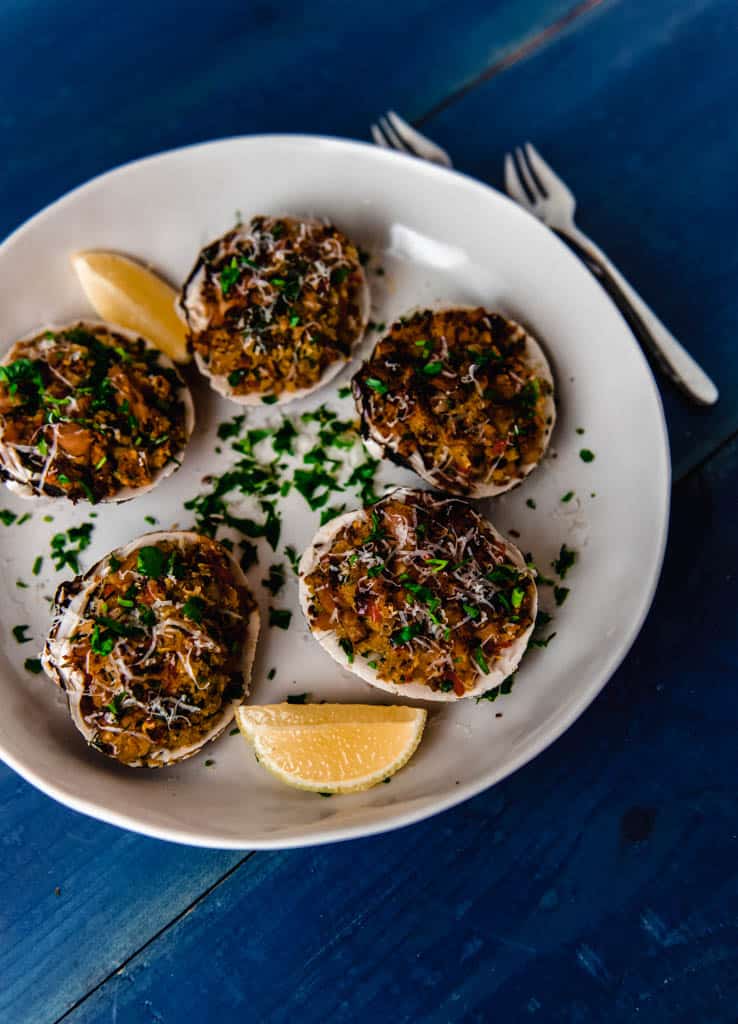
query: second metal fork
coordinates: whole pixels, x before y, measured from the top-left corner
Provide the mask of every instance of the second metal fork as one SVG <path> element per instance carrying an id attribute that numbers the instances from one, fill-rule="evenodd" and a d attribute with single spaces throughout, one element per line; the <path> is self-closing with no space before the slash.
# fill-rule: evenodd
<path id="1" fill-rule="evenodd" d="M 567 242 L 589 267 L 610 294 L 639 341 L 651 352 L 661 368 L 680 389 L 701 405 L 713 405 L 718 399 L 718 390 L 714 383 L 656 315 L 597 245 L 576 226 L 574 218 L 576 202 L 572 193 L 530 143 L 526 143 L 524 149 L 516 148 L 514 157 L 509 152 L 505 159 L 505 185 L 509 194 Z"/>
<path id="2" fill-rule="evenodd" d="M 689 354 L 600 249 L 575 225 L 574 216 L 576 204 L 574 196 L 562 180 L 557 176 L 531 144 L 527 143 L 524 150 L 516 148 L 515 157 L 508 153 L 505 160 L 505 183 L 509 194 L 567 242 L 593 273 L 608 292 L 640 342 L 653 356 L 664 373 L 695 402 L 704 405 L 713 405 L 718 399 L 718 389 L 709 377 Z M 430 161 L 449 168 L 453 166 L 448 153 L 391 110 L 371 126 L 372 138 L 377 145 Z"/>

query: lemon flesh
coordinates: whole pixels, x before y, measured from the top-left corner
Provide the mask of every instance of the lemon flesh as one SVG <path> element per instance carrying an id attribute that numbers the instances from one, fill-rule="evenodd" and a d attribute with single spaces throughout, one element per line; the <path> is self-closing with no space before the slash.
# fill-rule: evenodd
<path id="1" fill-rule="evenodd" d="M 177 363 L 189 362 L 186 327 L 176 311 L 177 291 L 150 269 L 124 255 L 105 251 L 86 251 L 73 254 L 71 260 L 86 295 L 100 318 L 138 333 Z"/>
<path id="2" fill-rule="evenodd" d="M 328 793 L 348 793 L 367 789 L 388 778 L 405 765 L 418 747 L 425 725 L 426 713 L 424 709 L 395 706 L 320 704 L 294 705 L 286 704 L 259 706 L 242 706 L 237 709 L 237 722 L 243 735 L 253 746 L 259 762 L 289 785 L 306 790 Z"/>

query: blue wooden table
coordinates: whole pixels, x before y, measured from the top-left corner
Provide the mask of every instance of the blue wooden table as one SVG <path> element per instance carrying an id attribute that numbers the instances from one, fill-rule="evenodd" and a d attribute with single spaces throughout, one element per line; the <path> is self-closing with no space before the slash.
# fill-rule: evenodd
<path id="1" fill-rule="evenodd" d="M 580 201 L 581 220 L 720 384 L 722 399 L 714 410 L 691 408 L 662 381 L 674 463 L 673 513 L 665 570 L 653 609 L 630 656 L 597 701 L 557 744 L 509 780 L 442 817 L 389 835 L 315 850 L 253 854 L 186 849 L 118 831 L 61 808 L 0 765 L 0 1020 L 2 1024 L 272 1021 L 556 1021 L 734 1022 L 738 1017 L 738 656 L 736 603 L 738 464 L 738 118 L 738 8 L 733 0 L 414 0 L 396 4 L 321 0 L 305 5 L 246 0 L 133 0 L 103 7 L 94 1 L 11 0 L 0 11 L 1 236 L 62 192 L 110 166 L 153 151 L 224 135 L 268 131 L 306 131 L 367 138 L 370 119 L 392 105 L 451 150 L 458 168 L 499 185 L 504 151 L 532 137 L 571 184 Z"/>

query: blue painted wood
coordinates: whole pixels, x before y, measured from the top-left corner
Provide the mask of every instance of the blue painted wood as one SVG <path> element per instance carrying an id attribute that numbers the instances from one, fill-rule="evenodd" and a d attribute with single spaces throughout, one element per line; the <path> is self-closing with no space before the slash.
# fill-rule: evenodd
<path id="1" fill-rule="evenodd" d="M 152 3 L 147 0 L 128 0 L 101 18 L 97 0 L 61 4 L 48 0 L 24 0 L 4 6 L 0 52 L 0 130 L 5 140 L 0 168 L 0 236 L 72 186 L 130 159 L 191 142 L 244 133 L 291 131 L 367 136 L 369 123 L 393 103 L 415 118 L 575 7 L 576 0 L 405 0 L 401 7 L 369 0 L 321 0 L 287 6 L 272 0 L 186 0 Z"/>
<path id="2" fill-rule="evenodd" d="M 454 812 L 403 833 L 318 851 L 255 856 L 75 1011 L 71 1021 L 229 1020 L 236 1008 L 243 1020 L 488 1020 L 492 1018 L 566 1020 L 733 1021 L 738 993 L 733 961 L 737 923 L 734 816 L 736 627 L 731 579 L 737 544 L 731 533 L 738 456 L 732 448 L 678 489 L 668 571 L 652 615 L 634 652 L 594 707 L 557 745 L 512 779 Z M 129 4 L 104 12 L 87 0 L 68 6 L 30 0 L 5 7 L 0 42 L 0 126 L 7 141 L 0 164 L 0 234 L 70 186 L 116 163 L 151 151 L 218 135 L 261 130 L 325 131 L 365 137 L 368 121 L 390 103 L 414 118 L 571 8 L 565 0 L 488 3 L 408 0 L 402 7 L 323 0 L 308 7 L 216 0 L 197 18 L 195 4 Z M 678 470 L 683 471 L 735 427 L 735 240 L 720 229 L 735 222 L 736 190 L 713 182 L 730 180 L 736 162 L 734 8 L 725 0 L 638 4 L 608 0 L 577 21 L 575 30 L 477 89 L 428 123 L 463 169 L 498 182 L 502 152 L 517 139 L 530 135 L 577 188 L 583 221 L 724 385 L 725 400 L 716 412 L 696 413 L 666 395 Z M 131 955 L 239 860 L 237 855 L 184 850 L 118 832 L 64 811 L 0 768 L 3 829 L 0 838 L 0 1021 L 51 1022 Z M 708 652 L 700 665 L 694 655 L 693 629 Z"/>
<path id="3" fill-rule="evenodd" d="M 676 4 L 671 0 L 651 0 L 647 3 L 603 3 L 531 57 L 480 86 L 426 124 L 427 131 L 458 156 L 458 167 L 502 187 L 502 162 L 506 149 L 531 138 L 571 186 L 579 201 L 579 222 L 604 248 L 652 306 L 718 382 L 723 398 L 712 411 L 691 407 L 667 384 L 662 385 L 676 475 L 686 472 L 738 427 L 738 303 L 735 285 L 738 274 L 738 191 L 730 182 L 738 162 L 738 122 L 735 117 L 738 83 L 735 41 L 738 36 L 738 6 L 731 0 L 705 0 Z"/>
<path id="4" fill-rule="evenodd" d="M 735 815 L 738 719 L 735 584 L 738 544 L 733 521 L 738 493 L 738 442 L 675 489 L 673 521 L 664 577 L 652 612 L 632 653 L 598 700 L 559 742 L 515 776 L 451 813 L 398 833 L 323 849 L 256 855 L 72 1013 L 69 1023 L 176 1021 L 182 1009 L 202 1024 L 241 1019 L 263 1022 L 430 1021 L 542 1020 L 548 1022 L 733 1022 L 738 998 L 735 950 L 738 939 L 738 866 Z"/>
<path id="5" fill-rule="evenodd" d="M 350 5 L 324 0 L 303 11 L 274 3 L 218 0 L 204 10 L 199 3 L 151 4 L 134 0 L 100 18 L 99 5 L 83 0 L 69 6 L 26 0 L 5 6 L 0 41 L 0 128 L 7 143 L 0 166 L 0 236 L 70 187 L 113 165 L 160 149 L 227 134 L 287 130 L 363 134 L 371 118 L 394 102 L 414 117 L 533 37 L 572 8 L 573 0 L 497 0 L 482 7 L 473 0 L 411 0 L 398 19 L 396 10 L 366 0 Z M 54 1019 L 238 861 L 238 856 L 185 851 L 121 833 L 64 811 L 0 766 L 0 801 L 3 817 L 0 865 L 0 1019 L 16 1022 Z M 423 47 L 412 45 L 413 35 L 422 33 Z"/>
<path id="6" fill-rule="evenodd" d="M 36 791 L 0 763 L 0 1020 L 5 1024 L 41 1024 L 55 1019 L 148 939 L 245 857 L 237 852 L 195 850 L 139 837 L 89 819 L 66 809 Z"/>

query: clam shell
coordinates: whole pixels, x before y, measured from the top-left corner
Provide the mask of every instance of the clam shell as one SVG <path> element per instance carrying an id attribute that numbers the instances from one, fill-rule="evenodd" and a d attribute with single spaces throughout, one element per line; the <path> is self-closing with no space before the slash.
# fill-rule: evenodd
<path id="1" fill-rule="evenodd" d="M 337 359 L 326 368 L 318 381 L 310 387 L 280 392 L 272 404 L 282 405 L 304 397 L 320 389 L 343 370 L 351 361 L 364 336 L 370 315 L 370 293 L 364 269 L 360 267 L 361 283 L 358 299 L 360 310 L 360 328 L 352 340 L 349 356 L 345 359 Z M 209 318 L 200 292 L 206 276 L 201 254 L 183 287 L 178 307 L 190 329 L 203 330 L 208 326 Z M 258 406 L 263 404 L 263 399 L 268 393 L 235 394 L 233 386 L 228 383 L 227 376 L 213 373 L 200 353 L 194 351 L 194 360 L 199 370 L 208 380 L 214 390 L 235 403 L 247 406 Z M 310 222 L 310 218 L 303 218 L 306 222 Z"/>
<path id="2" fill-rule="evenodd" d="M 121 560 L 140 547 L 166 540 L 177 540 L 183 545 L 200 543 L 204 538 L 192 531 L 159 531 L 143 535 L 106 555 L 85 573 L 60 585 L 55 596 L 53 624 L 45 644 L 41 660 L 47 675 L 65 692 L 72 721 L 89 744 L 97 731 L 85 722 L 80 709 L 84 680 L 80 673 L 66 671 L 63 664 L 69 638 L 82 620 L 89 596 L 105 573 L 112 554 Z M 234 719 L 236 709 L 248 694 L 260 625 L 260 612 L 255 608 L 247 622 L 241 658 L 241 667 L 244 683 L 243 696 L 231 700 L 225 705 L 215 725 L 196 744 L 173 751 L 164 748 L 149 755 L 145 762 L 141 760 L 127 763 L 128 767 L 163 767 L 191 757 L 208 743 L 221 735 Z M 236 582 L 247 587 L 246 577 L 238 564 L 226 550 Z"/>
<path id="3" fill-rule="evenodd" d="M 393 438 L 384 436 L 369 415 L 367 397 L 355 378 L 352 382 L 352 389 L 362 423 L 362 433 L 365 446 L 373 457 L 379 459 L 387 458 L 396 463 L 412 470 L 431 485 L 447 493 L 451 493 L 460 497 L 475 498 L 493 497 L 508 491 L 517 486 L 534 470 L 545 454 L 556 422 L 556 408 L 554 394 L 554 379 L 549 363 L 539 343 L 524 326 L 518 322 L 506 317 L 509 323 L 516 325 L 525 334 L 526 348 L 526 360 L 537 376 L 550 384 L 550 393 L 545 396 L 544 414 L 546 419 L 550 418 L 540 459 L 524 466 L 520 475 L 503 484 L 477 481 L 467 490 L 448 487 L 448 482 L 441 479 L 435 467 L 426 465 L 417 450 L 406 458 L 396 451 Z M 437 312 L 444 310 L 471 310 L 479 307 L 450 305 L 425 306 Z M 410 316 L 421 309 L 410 310 L 405 316 Z"/>
<path id="4" fill-rule="evenodd" d="M 308 612 L 309 594 L 305 579 L 315 567 L 319 559 L 342 528 L 365 514 L 365 509 L 357 509 L 336 517 L 319 529 L 302 556 L 299 567 L 299 599 L 302 610 L 315 638 L 334 660 L 372 685 L 384 690 L 407 698 L 450 702 L 478 696 L 501 683 L 516 670 L 524 654 L 534 627 L 537 610 L 537 590 L 535 591 L 531 610 L 532 624 L 524 633 L 498 656 L 490 666 L 490 672 L 480 676 L 477 684 L 460 699 L 452 692 L 434 691 L 421 682 L 397 684 L 379 678 L 378 674 L 358 652 L 354 652 L 354 660 L 350 663 L 334 631 L 313 630 Z M 486 520 L 484 521 L 496 539 L 503 545 L 509 562 L 524 570 L 526 563 L 519 549 Z M 414 492 L 409 488 L 399 488 L 382 497 L 400 500 Z M 460 499 L 439 497 L 437 502 L 456 501 Z"/>
<path id="5" fill-rule="evenodd" d="M 185 406 L 185 429 L 188 442 L 195 427 L 195 411 L 191 394 L 178 369 L 171 359 L 140 334 L 114 324 L 98 320 L 86 319 L 64 324 L 44 324 L 16 341 L 0 360 L 0 365 L 5 365 L 13 361 L 12 357 L 16 344 L 33 339 L 47 331 L 57 332 L 75 327 L 86 328 L 98 328 L 103 327 L 134 341 L 141 338 L 149 349 L 158 352 L 158 363 L 161 367 L 174 370 L 180 379 L 181 385 L 178 396 Z M 4 443 L 0 435 L 0 471 L 9 490 L 24 499 L 43 499 L 47 501 L 68 501 L 63 495 L 53 496 L 37 489 L 38 476 L 22 464 L 14 450 Z M 99 504 L 124 502 L 148 492 L 179 468 L 176 462 L 172 461 L 157 471 L 150 483 L 139 487 L 122 487 L 115 495 L 101 500 Z M 175 454 L 180 463 L 185 451 L 184 447 Z M 86 499 L 78 498 L 79 503 L 88 503 Z"/>

